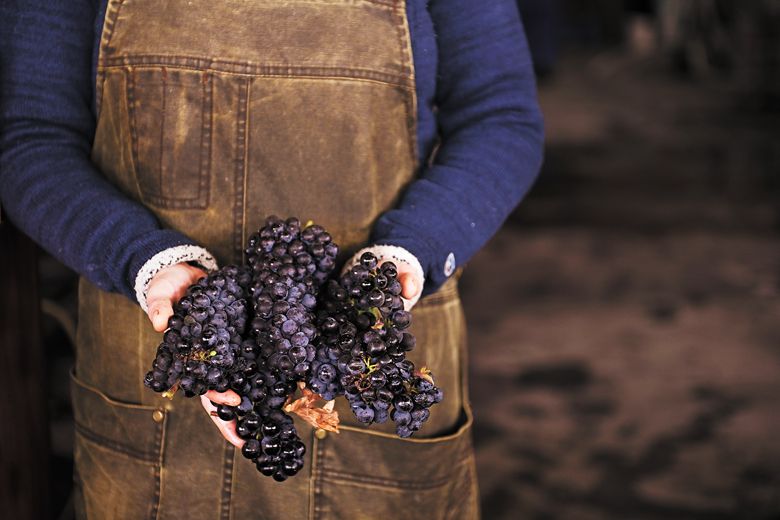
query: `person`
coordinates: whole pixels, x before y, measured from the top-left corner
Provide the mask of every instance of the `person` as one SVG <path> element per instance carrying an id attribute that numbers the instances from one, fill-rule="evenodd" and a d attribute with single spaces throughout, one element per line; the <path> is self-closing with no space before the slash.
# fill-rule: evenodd
<path id="1" fill-rule="evenodd" d="M 9 219 L 56 257 L 80 273 L 77 355 L 71 385 L 75 424 L 75 500 L 78 516 L 94 518 L 475 518 L 479 515 L 466 376 L 465 332 L 457 287 L 457 269 L 482 247 L 533 184 L 541 163 L 543 133 L 530 58 L 514 0 L 443 0 L 263 0 L 212 2 L 129 0 L 9 0 L 0 7 L 2 60 L 0 69 L 0 200 Z M 343 249 L 342 262 L 364 247 L 399 264 L 408 305 L 413 304 L 414 363 L 431 367 L 445 396 L 421 431 L 410 439 L 396 438 L 386 424 L 363 428 L 341 402 L 341 433 L 325 435 L 295 422 L 307 448 L 305 469 L 281 485 L 263 476 L 235 449 L 230 423 L 212 429 L 197 399 L 164 399 L 142 385 L 173 304 L 190 283 L 218 265 L 241 262 L 245 239 L 271 214 L 311 219 L 327 228 Z M 209 394 L 216 402 L 231 396 Z"/>

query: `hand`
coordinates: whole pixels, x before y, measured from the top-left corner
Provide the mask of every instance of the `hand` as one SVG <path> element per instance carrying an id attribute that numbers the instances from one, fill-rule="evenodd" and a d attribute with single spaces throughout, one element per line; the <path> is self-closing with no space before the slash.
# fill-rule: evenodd
<path id="1" fill-rule="evenodd" d="M 146 295 L 147 309 L 147 314 L 156 332 L 166 331 L 168 320 L 173 314 L 173 304 L 179 300 L 186 292 L 187 288 L 207 275 L 203 270 L 185 263 L 180 263 L 162 269 L 154 276 L 148 286 Z"/>
<path id="2" fill-rule="evenodd" d="M 421 296 L 425 280 L 423 270 L 417 258 L 407 250 L 398 246 L 380 245 L 376 245 L 359 250 L 346 264 L 341 272 L 344 273 L 355 264 L 359 263 L 361 255 L 366 252 L 372 252 L 377 258 L 380 265 L 386 262 L 393 262 L 397 268 L 398 278 L 402 288 L 401 296 L 404 304 L 404 309 L 408 311 L 414 306 Z"/>
<path id="3" fill-rule="evenodd" d="M 245 441 L 238 436 L 236 429 L 237 420 L 224 421 L 217 416 L 217 409 L 213 403 L 223 404 L 231 406 L 237 406 L 241 401 L 240 395 L 231 390 L 221 393 L 213 390 L 209 390 L 205 394 L 201 396 L 201 403 L 224 438 L 239 449 L 244 445 Z"/>

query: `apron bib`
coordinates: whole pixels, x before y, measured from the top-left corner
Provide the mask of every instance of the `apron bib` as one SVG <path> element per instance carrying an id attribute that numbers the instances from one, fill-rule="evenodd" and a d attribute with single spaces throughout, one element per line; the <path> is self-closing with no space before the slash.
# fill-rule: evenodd
<path id="1" fill-rule="evenodd" d="M 92 159 L 109 181 L 154 213 L 164 226 L 180 230 L 210 250 L 222 265 L 241 262 L 244 242 L 269 214 L 310 219 L 326 227 L 342 249 L 342 260 L 367 243 L 375 218 L 392 208 L 417 171 L 415 82 L 405 2 L 401 0 L 295 0 L 200 2 L 194 1 L 110 0 L 101 39 L 97 79 L 98 120 Z M 479 514 L 465 374 L 465 327 L 454 278 L 415 306 L 412 330 L 418 338 L 412 361 L 431 367 L 446 396 L 414 439 L 398 439 L 391 423 L 365 428 L 357 423 L 343 398 L 338 400 L 343 432 L 318 438 L 309 426 L 296 419 L 296 426 L 307 448 L 304 470 L 281 485 L 261 474 L 219 435 L 196 398 L 167 400 L 145 388 L 142 381 L 161 339 L 138 306 L 121 295 L 105 293 L 82 278 L 80 285 L 77 359 L 71 385 L 76 425 L 75 459 L 78 515 L 91 518 L 245 519 L 476 518 Z"/>

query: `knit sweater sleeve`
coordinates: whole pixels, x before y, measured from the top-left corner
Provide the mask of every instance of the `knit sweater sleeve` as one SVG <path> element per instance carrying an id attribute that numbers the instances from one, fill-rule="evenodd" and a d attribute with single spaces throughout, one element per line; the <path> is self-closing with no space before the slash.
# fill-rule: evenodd
<path id="1" fill-rule="evenodd" d="M 53 255 L 103 289 L 122 293 L 133 299 L 136 274 L 149 259 L 164 249 L 193 242 L 176 231 L 162 229 L 153 215 L 142 206 L 126 197 L 104 179 L 89 160 L 95 122 L 92 107 L 93 82 L 92 59 L 95 37 L 94 26 L 97 7 L 93 0 L 8 0 L 0 4 L 0 188 L 0 202 L 9 219 Z"/>
<path id="2" fill-rule="evenodd" d="M 436 93 L 437 117 L 441 143 L 434 160 L 407 189 L 398 207 L 384 214 L 378 219 L 372 239 L 376 243 L 401 246 L 413 253 L 422 263 L 426 277 L 426 293 L 433 291 L 485 244 L 532 186 L 541 165 L 543 144 L 542 118 L 538 105 L 530 55 L 514 0 L 430 0 L 429 9 L 436 32 L 438 48 L 438 69 Z"/>

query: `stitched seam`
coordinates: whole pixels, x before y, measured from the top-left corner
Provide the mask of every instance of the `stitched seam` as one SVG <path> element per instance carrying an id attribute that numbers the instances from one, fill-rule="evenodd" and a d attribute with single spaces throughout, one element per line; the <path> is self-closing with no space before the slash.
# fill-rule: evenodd
<path id="1" fill-rule="evenodd" d="M 346 482 L 352 482 L 384 487 L 390 487 L 400 489 L 421 490 L 437 488 L 446 485 L 452 478 L 458 468 L 468 462 L 468 459 L 462 459 L 453 466 L 452 474 L 441 477 L 437 479 L 427 480 L 423 482 L 415 481 L 382 478 L 364 475 L 359 475 L 327 469 L 323 469 L 321 473 L 324 477 L 328 477 Z"/>
<path id="2" fill-rule="evenodd" d="M 369 83 L 387 87 L 396 88 L 409 91 L 413 90 L 414 86 L 367 78 L 327 75 L 322 76 L 304 75 L 270 75 L 232 72 L 183 66 L 168 67 L 183 70 L 197 72 L 214 72 L 227 75 L 243 77 L 258 78 L 275 78 L 294 79 L 317 80 L 328 80 L 361 83 Z M 106 67 L 104 70 L 119 69 L 124 68 L 124 66 Z M 137 66 L 134 68 L 154 68 L 158 65 L 148 65 L 146 66 Z"/>
<path id="3" fill-rule="evenodd" d="M 111 398 L 97 388 L 88 384 L 77 378 L 73 368 L 70 373 L 71 382 L 80 389 L 85 390 L 99 397 L 101 400 L 110 405 L 137 411 L 145 411 L 152 412 L 157 409 L 157 407 L 148 405 L 138 404 L 121 401 Z"/>
<path id="4" fill-rule="evenodd" d="M 392 8 L 396 5 L 396 0 L 363 0 L 367 3 L 378 5 L 379 5 Z"/>
<path id="5" fill-rule="evenodd" d="M 105 82 L 105 74 L 101 64 L 105 59 L 105 53 L 113 36 L 118 15 L 123 0 L 120 0 L 119 5 L 116 7 L 109 1 L 104 17 L 103 28 L 101 35 L 100 47 L 98 53 L 95 93 L 95 102 L 96 118 L 99 118 L 101 111 L 103 94 L 103 90 Z"/>
<path id="6" fill-rule="evenodd" d="M 395 26 L 399 41 L 401 54 L 404 65 L 404 71 L 407 76 L 407 81 L 411 82 L 412 86 L 409 93 L 404 98 L 404 102 L 408 135 L 408 142 L 410 146 L 411 163 L 413 172 L 417 170 L 418 157 L 417 146 L 418 148 L 416 128 L 417 124 L 416 103 L 416 80 L 414 72 L 414 66 L 410 46 L 411 46 L 410 33 L 407 26 L 406 7 L 406 1 L 394 3 L 392 12 L 396 19 Z"/>
<path id="7" fill-rule="evenodd" d="M 143 200 L 158 206 L 168 209 L 206 209 L 205 203 L 195 198 L 189 199 L 181 199 L 170 197 L 165 197 L 150 195 L 143 195 Z"/>
<path id="8" fill-rule="evenodd" d="M 159 455 L 158 462 L 155 466 L 155 495 L 152 502 L 153 505 L 150 517 L 156 520 L 159 515 L 159 506 L 161 501 L 162 485 L 161 473 L 163 460 L 163 446 L 167 420 L 167 414 L 164 414 L 162 424 L 157 430 L 155 441 Z"/>
<path id="9" fill-rule="evenodd" d="M 155 489 L 155 493 L 151 503 L 150 519 L 155 520 L 158 518 L 159 511 L 160 495 L 161 474 L 161 470 L 160 466 L 156 464 L 154 467 Z"/>
<path id="10" fill-rule="evenodd" d="M 210 176 L 212 156 L 213 92 L 214 88 L 212 75 L 207 72 L 203 74 L 202 83 L 203 87 L 202 100 L 202 113 L 201 142 L 201 159 L 199 175 L 198 192 L 197 199 L 202 202 L 204 207 L 209 206 L 210 194 L 210 187 L 208 183 Z"/>
<path id="11" fill-rule="evenodd" d="M 321 441 L 314 436 L 315 440 L 317 457 L 316 462 L 316 469 L 313 460 L 312 471 L 314 476 L 313 489 L 313 502 L 314 506 L 313 513 L 313 517 L 315 520 L 319 520 L 322 516 L 323 511 L 321 506 L 322 500 L 322 489 L 324 468 L 322 467 L 325 456 L 325 444 L 324 440 Z"/>
<path id="12" fill-rule="evenodd" d="M 220 515 L 220 520 L 229 520 L 231 507 L 232 490 L 234 459 L 235 447 L 228 442 L 225 442 L 225 447 L 223 461 L 223 483 L 221 492 Z"/>
<path id="13" fill-rule="evenodd" d="M 414 89 L 412 78 L 407 64 L 402 74 L 352 67 L 301 66 L 286 64 L 254 64 L 246 62 L 183 56 L 145 55 L 110 57 L 101 65 L 101 70 L 118 67 L 137 66 L 173 66 L 177 68 L 273 77 L 317 77 L 373 80 L 391 84 L 408 89 Z M 400 30 L 396 23 L 396 31 L 400 36 Z M 401 53 L 406 54 L 405 50 Z"/>
<path id="14" fill-rule="evenodd" d="M 144 200 L 144 191 L 141 187 L 140 181 L 138 177 L 138 167 L 139 163 L 138 154 L 138 140 L 135 101 L 135 70 L 131 67 L 123 68 L 125 81 L 125 94 L 128 112 L 128 124 L 130 132 L 131 140 L 132 172 L 132 176 L 135 183 L 139 199 Z"/>
<path id="15" fill-rule="evenodd" d="M 119 0 L 115 3 L 110 3 L 111 5 L 107 8 L 107 12 L 105 16 L 103 37 L 100 52 L 101 56 L 98 58 L 104 58 L 98 60 L 100 64 L 105 58 L 103 51 L 107 50 L 116 31 L 117 22 L 120 10 L 124 4 L 124 0 Z"/>
<path id="16" fill-rule="evenodd" d="M 325 481 L 331 485 L 344 486 L 349 486 L 361 489 L 367 489 L 376 490 L 382 492 L 386 492 L 392 490 L 406 492 L 422 492 L 440 489 L 442 487 L 447 484 L 441 486 L 428 489 L 415 489 L 403 488 L 396 486 L 392 486 L 361 482 L 346 479 L 336 478 L 329 478 Z"/>
<path id="17" fill-rule="evenodd" d="M 235 167 L 234 173 L 235 195 L 233 213 L 233 249 L 240 259 L 243 248 L 243 238 L 245 222 L 245 201 L 247 129 L 248 121 L 249 79 L 239 86 L 236 126 Z"/>
<path id="18" fill-rule="evenodd" d="M 245 116 L 244 127 L 244 157 L 242 201 L 242 216 L 241 237 L 239 245 L 239 251 L 238 258 L 243 262 L 243 248 L 247 241 L 247 234 L 246 227 L 247 223 L 246 212 L 247 204 L 246 204 L 248 176 L 247 172 L 249 165 L 250 141 L 249 143 L 250 135 L 249 121 L 251 89 L 253 81 L 251 77 L 247 79 L 246 90 Z"/>
<path id="19" fill-rule="evenodd" d="M 131 448 L 93 432 L 79 422 L 75 422 L 75 430 L 86 439 L 102 447 L 106 448 L 147 463 L 157 464 L 159 460 L 159 453 L 145 452 Z"/>
<path id="20" fill-rule="evenodd" d="M 160 130 L 159 148 L 158 185 L 160 198 L 166 199 L 165 194 L 163 181 L 164 177 L 163 167 L 166 148 L 164 140 L 165 132 L 166 109 L 167 87 L 167 71 L 165 67 L 163 67 L 161 77 L 162 82 L 161 111 L 162 112 Z"/>
<path id="21" fill-rule="evenodd" d="M 318 440 L 314 434 L 314 429 L 310 430 L 311 448 L 311 456 L 309 461 L 311 474 L 310 475 L 308 490 L 308 497 L 309 501 L 308 514 L 307 516 L 308 520 L 315 520 L 315 483 L 318 464 L 317 451 L 319 449 Z"/>

